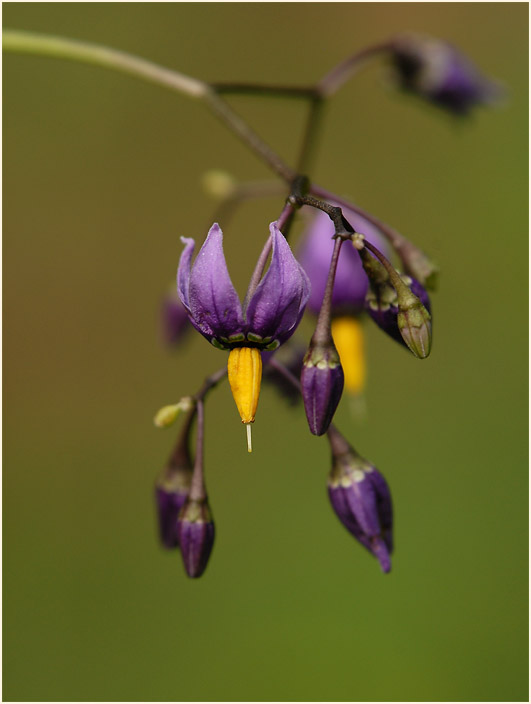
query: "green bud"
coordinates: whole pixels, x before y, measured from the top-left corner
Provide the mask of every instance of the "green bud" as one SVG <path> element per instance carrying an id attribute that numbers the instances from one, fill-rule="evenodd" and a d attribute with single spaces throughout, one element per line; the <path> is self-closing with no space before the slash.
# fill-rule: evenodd
<path id="1" fill-rule="evenodd" d="M 431 316 L 418 297 L 411 293 L 408 297 L 399 295 L 399 310 L 397 318 L 398 327 L 404 341 L 410 350 L 417 358 L 424 359 L 430 354 L 431 348 Z"/>
<path id="2" fill-rule="evenodd" d="M 154 418 L 154 423 L 156 427 L 162 428 L 166 428 L 173 424 L 182 410 L 183 411 L 188 411 L 192 409 L 194 405 L 194 400 L 190 397 L 183 397 L 177 404 L 167 405 L 159 409 Z"/>

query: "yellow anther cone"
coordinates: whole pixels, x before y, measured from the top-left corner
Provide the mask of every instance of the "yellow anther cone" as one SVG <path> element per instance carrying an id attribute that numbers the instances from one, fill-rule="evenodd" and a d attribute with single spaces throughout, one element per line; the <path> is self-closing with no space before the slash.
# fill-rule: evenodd
<path id="1" fill-rule="evenodd" d="M 254 422 L 260 391 L 262 371 L 262 363 L 260 351 L 255 348 L 242 347 L 231 350 L 228 361 L 228 378 L 232 393 L 243 423 L 249 424 Z M 248 451 L 252 450 L 250 439 L 250 427 L 248 427 Z"/>
<path id="2" fill-rule="evenodd" d="M 332 320 L 332 336 L 339 354 L 344 374 L 345 388 L 351 395 L 362 395 L 365 386 L 366 370 L 364 339 L 362 327 L 358 319 L 351 317 L 340 317 Z"/>

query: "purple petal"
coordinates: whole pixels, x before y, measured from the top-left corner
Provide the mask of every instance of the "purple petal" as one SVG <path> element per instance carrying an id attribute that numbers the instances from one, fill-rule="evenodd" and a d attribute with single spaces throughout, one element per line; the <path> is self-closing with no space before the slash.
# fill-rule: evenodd
<path id="1" fill-rule="evenodd" d="M 223 235 L 217 222 L 211 227 L 206 240 L 198 254 L 193 266 L 189 280 L 189 306 L 192 318 L 200 332 L 208 338 L 217 337 L 228 338 L 243 332 L 244 326 L 240 300 L 232 284 L 226 265 L 222 244 Z"/>
<path id="2" fill-rule="evenodd" d="M 191 267 L 191 261 L 195 246 L 194 239 L 181 237 L 181 240 L 185 246 L 180 258 L 177 275 L 177 290 L 181 301 L 187 310 L 189 311 L 189 291 Z"/>
<path id="3" fill-rule="evenodd" d="M 272 257 L 270 267 L 250 300 L 247 311 L 248 331 L 263 338 L 271 338 L 281 343 L 286 341 L 292 334 L 296 328 L 301 318 L 310 293 L 310 284 L 306 274 L 293 255 L 288 243 L 276 225 L 272 222 L 270 229 L 272 240 Z"/>

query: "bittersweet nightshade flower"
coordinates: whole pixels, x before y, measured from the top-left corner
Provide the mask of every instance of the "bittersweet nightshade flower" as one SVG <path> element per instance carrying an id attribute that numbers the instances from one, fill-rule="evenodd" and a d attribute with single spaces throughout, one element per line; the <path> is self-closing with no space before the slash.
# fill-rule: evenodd
<path id="1" fill-rule="evenodd" d="M 243 423 L 248 424 L 254 422 L 260 388 L 261 370 L 261 351 L 275 349 L 291 337 L 302 317 L 310 292 L 310 284 L 307 276 L 293 255 L 286 240 L 276 225 L 272 223 L 269 230 L 272 243 L 272 255 L 269 269 L 251 296 L 244 311 L 229 276 L 222 247 L 223 235 L 218 224 L 213 225 L 192 266 L 191 262 L 195 244 L 193 239 L 181 238 L 185 246 L 180 260 L 177 279 L 178 292 L 193 325 L 215 347 L 229 351 L 228 371 L 232 391 Z"/>
<path id="2" fill-rule="evenodd" d="M 333 465 L 328 482 L 328 491 L 331 504 L 340 521 L 358 541 L 378 559 L 384 572 L 389 572 L 391 568 L 390 555 L 393 549 L 392 538 L 392 504 L 389 488 L 383 476 L 375 467 L 358 455 L 337 430 L 332 425 L 328 432 L 332 454 Z"/>
<path id="3" fill-rule="evenodd" d="M 215 529 L 207 499 L 205 498 L 199 499 L 189 498 L 180 512 L 178 522 L 178 538 L 184 565 L 189 578 L 199 578 L 205 570 L 213 547 L 215 535 Z"/>
<path id="4" fill-rule="evenodd" d="M 463 115 L 469 112 L 474 106 L 493 102 L 501 93 L 500 87 L 492 81 L 481 75 L 472 62 L 453 46 L 443 41 L 432 38 L 415 35 L 405 35 L 394 39 L 392 43 L 393 61 L 403 88 L 455 114 Z"/>

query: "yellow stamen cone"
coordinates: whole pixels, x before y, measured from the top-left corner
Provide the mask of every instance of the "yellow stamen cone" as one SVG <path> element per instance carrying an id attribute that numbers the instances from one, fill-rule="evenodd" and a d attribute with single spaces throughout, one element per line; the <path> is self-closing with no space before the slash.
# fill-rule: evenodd
<path id="1" fill-rule="evenodd" d="M 360 322 L 354 317 L 341 317 L 332 320 L 332 334 L 340 359 L 344 374 L 345 389 L 352 395 L 362 395 L 365 386 L 366 368 L 363 331 Z"/>
<path id="2" fill-rule="evenodd" d="M 242 347 L 231 350 L 228 361 L 228 377 L 233 396 L 243 423 L 248 424 L 254 422 L 259 397 L 262 372 L 262 363 L 260 351 L 255 348 Z M 248 451 L 252 451 L 250 439 L 250 426 L 247 431 Z"/>

